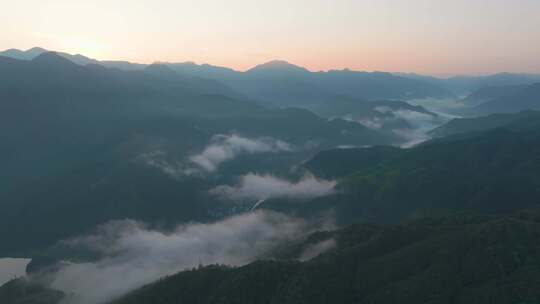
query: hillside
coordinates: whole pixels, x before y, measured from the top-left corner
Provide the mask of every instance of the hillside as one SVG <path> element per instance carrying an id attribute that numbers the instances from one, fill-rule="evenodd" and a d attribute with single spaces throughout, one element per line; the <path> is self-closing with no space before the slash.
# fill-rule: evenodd
<path id="1" fill-rule="evenodd" d="M 152 65 L 141 71 L 122 71 L 94 65 L 80 66 L 54 53 L 44 53 L 29 61 L 0 57 L 0 164 L 3 169 L 0 173 L 0 227 L 0 237 L 5 240 L 0 246 L 0 254 L 31 255 L 61 239 L 76 235 L 109 220 L 128 217 L 152 222 L 159 221 L 169 225 L 191 220 L 206 221 L 224 216 L 232 212 L 206 193 L 210 188 L 257 169 L 288 174 L 290 168 L 320 150 L 343 145 L 364 145 L 398 143 L 403 140 L 394 134 L 373 130 L 356 123 L 338 119 L 330 121 L 304 109 L 269 109 L 243 99 L 235 98 L 238 94 L 215 81 L 179 75 L 165 65 Z M 189 159 L 215 144 L 216 137 L 233 140 L 223 148 L 224 160 L 232 162 L 217 172 L 205 172 Z M 237 153 L 247 154 L 235 160 Z"/>
<path id="2" fill-rule="evenodd" d="M 223 303 L 451 303 L 536 303 L 540 297 L 540 292 L 537 287 L 540 282 L 539 261 L 540 224 L 537 212 L 504 217 L 485 217 L 461 215 L 415 221 L 397 226 L 367 226 L 359 225 L 320 235 L 320 239 L 335 239 L 337 247 L 307 262 L 260 261 L 238 268 L 211 266 L 179 273 L 139 289 L 112 303 L 117 304 Z"/>
<path id="3" fill-rule="evenodd" d="M 342 96 L 337 96 L 319 104 L 308 108 L 322 117 L 333 118 L 339 117 L 351 121 L 358 122 L 372 129 L 386 130 L 388 131 L 422 129 L 427 125 L 439 125 L 446 121 L 446 118 L 428 110 L 422 106 L 412 105 L 406 102 L 395 100 L 377 100 L 369 101 Z"/>
<path id="4" fill-rule="evenodd" d="M 308 106 L 316 104 L 337 95 L 346 95 L 354 98 L 377 99 L 403 99 L 452 97 L 451 93 L 435 84 L 419 79 L 412 79 L 388 73 L 376 72 L 361 72 L 346 70 L 334 70 L 326 72 L 313 72 L 282 60 L 276 60 L 260 64 L 244 72 L 235 71 L 227 68 L 205 64 L 199 65 L 191 62 L 177 63 L 160 63 L 169 67 L 182 76 L 209 79 L 223 83 L 242 95 L 267 105 L 284 107 L 295 106 Z M 146 68 L 146 65 L 115 61 L 100 61 L 80 55 L 75 55 L 59 52 L 60 56 L 80 65 L 94 65 L 98 64 L 106 67 L 122 69 L 128 71 L 139 71 Z M 47 51 L 40 48 L 36 48 L 24 51 L 14 49 L 0 52 L 0 56 L 5 56 L 17 59 L 30 60 Z"/>
<path id="5" fill-rule="evenodd" d="M 484 131 L 497 128 L 508 127 L 512 128 L 513 127 L 519 128 L 519 126 L 527 124 L 527 121 L 533 122 L 540 119 L 540 112 L 536 111 L 529 111 L 531 110 L 517 113 L 509 113 L 493 114 L 485 116 L 470 118 L 460 118 L 454 119 L 443 125 L 432 130 L 429 134 L 435 137 L 441 137 L 463 133 Z"/>
<path id="6" fill-rule="evenodd" d="M 515 112 L 526 110 L 540 110 L 540 83 L 536 83 L 519 89 L 514 92 L 491 100 L 476 106 L 472 111 L 476 113 L 492 113 Z"/>
<path id="7" fill-rule="evenodd" d="M 396 76 L 389 73 L 375 72 L 359 72 L 347 70 L 335 70 L 324 72 L 312 72 L 282 61 L 277 66 L 271 62 L 259 66 L 233 77 L 218 79 L 238 91 L 263 103 L 281 106 L 313 106 L 337 96 L 343 95 L 358 99 L 374 100 L 379 99 L 404 99 L 425 98 L 429 97 L 436 98 L 450 97 L 451 94 L 435 85 L 418 80 Z"/>
<path id="8" fill-rule="evenodd" d="M 477 91 L 487 87 L 500 87 L 515 86 L 530 85 L 540 81 L 540 74 L 506 73 L 503 72 L 484 76 L 455 76 L 447 78 L 438 78 L 413 74 L 397 74 L 401 76 L 425 81 L 431 83 L 447 90 L 458 96 L 463 96 L 465 97 Z"/>
<path id="9" fill-rule="evenodd" d="M 59 291 L 44 287 L 40 284 L 23 278 L 12 280 L 1 286 L 0 287 L 0 303 L 19 304 L 58 304 L 65 295 Z"/>
<path id="10" fill-rule="evenodd" d="M 398 222 L 404 219 L 426 214 L 435 214 L 449 210 L 469 210 L 491 214 L 506 213 L 538 205 L 540 181 L 538 174 L 540 149 L 540 119 L 535 117 L 520 121 L 511 127 L 494 129 L 481 132 L 452 136 L 430 141 L 409 149 L 392 149 L 380 147 L 357 149 L 333 150 L 322 152 L 306 163 L 306 167 L 313 170 L 321 177 L 331 176 L 339 180 L 338 193 L 330 197 L 315 199 L 303 205 L 296 205 L 292 214 L 303 214 L 311 216 L 323 210 L 333 209 L 340 223 L 348 223 L 360 221 L 371 222 Z M 276 200 L 265 203 L 265 207 L 282 211 L 285 206 L 292 206 L 283 201 Z"/>
<path id="11" fill-rule="evenodd" d="M 528 85 L 504 85 L 502 86 L 491 86 L 483 87 L 473 92 L 469 95 L 460 101 L 468 105 L 474 106 L 500 98 L 510 96 L 523 89 Z"/>

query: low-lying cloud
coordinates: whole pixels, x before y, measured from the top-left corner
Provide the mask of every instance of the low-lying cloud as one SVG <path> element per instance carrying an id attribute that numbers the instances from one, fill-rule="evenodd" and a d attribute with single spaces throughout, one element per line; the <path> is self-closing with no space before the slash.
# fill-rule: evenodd
<path id="1" fill-rule="evenodd" d="M 186 175 L 190 175 L 193 169 L 191 169 L 181 162 L 176 160 L 172 160 L 168 159 L 166 153 L 160 150 L 150 151 L 139 156 L 139 159 L 143 161 L 146 165 L 157 169 L 173 178 L 179 178 Z"/>
<path id="2" fill-rule="evenodd" d="M 337 243 L 334 239 L 328 239 L 311 245 L 304 249 L 299 259 L 303 261 L 309 260 L 318 256 L 336 247 Z"/>
<path id="3" fill-rule="evenodd" d="M 240 155 L 245 154 L 251 154 L 269 152 L 273 152 L 292 151 L 293 149 L 291 145 L 283 141 L 266 137 L 254 139 L 250 139 L 233 134 L 234 135 L 217 135 L 212 138 L 211 144 L 206 147 L 201 153 L 189 157 L 189 160 L 200 168 L 208 172 L 215 171 L 221 163 L 231 160 Z"/>
<path id="4" fill-rule="evenodd" d="M 52 287 L 63 291 L 69 295 L 64 304 L 98 304 L 120 296 L 129 291 L 167 275 L 196 266 L 200 263 L 211 264 L 243 265 L 263 256 L 282 242 L 296 241 L 310 231 L 308 225 L 302 220 L 267 211 L 258 211 L 236 216 L 211 224 L 192 224 L 179 226 L 172 231 L 167 232 L 150 229 L 140 222 L 129 220 L 112 222 L 101 227 L 95 234 L 65 242 L 70 246 L 80 247 L 96 252 L 103 257 L 96 262 L 76 263 L 67 263 L 53 276 Z"/>
<path id="5" fill-rule="evenodd" d="M 294 151 L 293 146 L 287 142 L 269 137 L 249 138 L 243 137 L 235 134 L 229 135 L 218 134 L 212 137 L 209 144 L 199 153 L 179 159 L 172 157 L 162 150 L 157 150 L 141 154 L 138 159 L 148 166 L 155 168 L 174 178 L 178 178 L 206 173 L 210 173 L 216 171 L 222 163 L 232 160 L 241 155 L 261 153 L 269 153 L 290 152 Z"/>
<path id="6" fill-rule="evenodd" d="M 408 122 L 412 128 L 406 129 L 396 129 L 392 131 L 405 140 L 401 145 L 402 148 L 409 148 L 430 139 L 431 137 L 428 132 L 450 120 L 450 117 L 442 113 L 435 113 L 438 115 L 435 116 L 424 113 L 406 110 L 399 110 L 392 113 L 398 117 Z"/>
<path id="7" fill-rule="evenodd" d="M 432 112 L 441 113 L 446 113 L 449 115 L 457 115 L 464 109 L 469 106 L 459 100 L 449 99 L 423 98 L 425 99 L 420 99 L 406 100 L 409 104 L 422 106 Z"/>
<path id="8" fill-rule="evenodd" d="M 248 199 L 259 200 L 263 200 L 275 198 L 309 199 L 324 196 L 331 194 L 335 191 L 336 181 L 319 179 L 311 175 L 307 175 L 297 182 L 293 182 L 270 175 L 262 175 L 252 173 L 241 176 L 238 184 L 234 186 L 222 185 L 211 190 L 212 194 L 217 195 L 230 200 L 244 200 Z"/>
<path id="9" fill-rule="evenodd" d="M 401 138 L 402 142 L 399 143 L 401 147 L 408 148 L 430 139 L 428 132 L 446 122 L 452 118 L 452 116 L 443 113 L 431 112 L 437 115 L 404 109 L 393 110 L 392 108 L 385 106 L 380 106 L 375 108 L 375 110 L 381 113 L 389 113 L 393 115 L 386 117 L 375 117 L 371 119 L 365 119 L 358 122 L 368 127 L 374 129 L 381 129 L 392 125 L 398 121 L 403 121 L 407 123 L 409 127 L 397 128 L 392 129 L 392 132 Z"/>

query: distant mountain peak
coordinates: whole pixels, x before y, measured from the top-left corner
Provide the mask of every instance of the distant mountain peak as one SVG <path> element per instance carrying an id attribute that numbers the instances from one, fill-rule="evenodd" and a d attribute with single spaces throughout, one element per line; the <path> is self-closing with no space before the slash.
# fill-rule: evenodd
<path id="1" fill-rule="evenodd" d="M 51 52 L 47 51 L 47 52 L 42 53 L 33 59 L 31 61 L 35 63 L 45 64 L 64 65 L 74 65 L 76 64 L 55 52 Z"/>
<path id="2" fill-rule="evenodd" d="M 19 49 L 14 48 L 10 48 L 8 49 L 7 49 L 1 52 L 1 53 L 5 53 L 18 52 L 24 52 Z"/>
<path id="3" fill-rule="evenodd" d="M 30 53 L 41 54 L 49 51 L 45 49 L 40 47 L 34 47 L 32 48 L 31 48 L 25 51 L 26 53 Z"/>
<path id="4" fill-rule="evenodd" d="M 44 49 L 39 47 L 35 47 L 24 51 L 19 49 L 13 48 L 0 52 L 0 55 L 10 57 L 15 59 L 24 60 L 31 60 L 43 53 L 44 53 L 48 51 Z"/>
<path id="5" fill-rule="evenodd" d="M 155 76 L 171 78 L 172 77 L 179 77 L 178 73 L 165 64 L 161 63 L 154 63 L 144 68 L 145 71 Z"/>
<path id="6" fill-rule="evenodd" d="M 256 66 L 249 70 L 248 72 L 259 71 L 284 71 L 305 72 L 309 72 L 306 68 L 295 65 L 283 60 L 273 60 Z"/>

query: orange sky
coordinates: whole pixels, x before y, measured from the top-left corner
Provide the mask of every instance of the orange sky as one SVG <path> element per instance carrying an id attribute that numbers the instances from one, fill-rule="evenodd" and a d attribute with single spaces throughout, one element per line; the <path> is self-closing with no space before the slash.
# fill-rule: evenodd
<path id="1" fill-rule="evenodd" d="M 0 18 L 0 49 L 15 48 L 25 49 L 35 46 L 81 54 L 100 59 L 119 59 L 147 63 L 155 61 L 192 61 L 232 67 L 241 71 L 271 59 L 283 59 L 313 70 L 341 69 L 346 67 L 357 70 L 375 70 L 437 74 L 484 74 L 504 71 L 540 73 L 540 1 L 536 0 L 343 0 L 276 0 L 270 1 L 226 0 L 118 0 L 114 1 L 40 0 L 21 0 L 4 2 Z"/>

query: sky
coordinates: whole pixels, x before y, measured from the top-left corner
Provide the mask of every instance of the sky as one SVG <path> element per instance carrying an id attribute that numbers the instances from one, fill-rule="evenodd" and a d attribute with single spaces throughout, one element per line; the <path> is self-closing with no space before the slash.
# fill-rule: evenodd
<path id="1" fill-rule="evenodd" d="M 314 71 L 346 68 L 369 71 L 412 72 L 437 75 L 468 74 L 486 74 L 500 72 L 540 73 L 540 0 L 192 0 L 17 0 L 0 0 L 0 49 L 16 48 L 23 49 L 39 46 L 47 49 L 83 54 L 97 59 L 124 60 L 143 63 L 158 61 L 180 62 L 191 61 L 231 67 L 238 70 L 245 70 L 257 64 L 276 59 L 286 60 Z"/>

